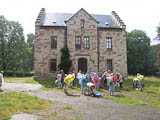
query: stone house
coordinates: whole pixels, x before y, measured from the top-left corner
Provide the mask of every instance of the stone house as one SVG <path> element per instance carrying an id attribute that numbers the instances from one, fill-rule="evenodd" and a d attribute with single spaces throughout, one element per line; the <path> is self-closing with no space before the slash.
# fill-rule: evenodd
<path id="1" fill-rule="evenodd" d="M 66 13 L 47 13 L 43 7 L 39 14 L 35 23 L 35 50 L 34 67 L 35 71 L 34 72 L 36 77 L 46 77 L 53 76 L 58 69 L 58 65 L 60 64 L 61 54 L 60 50 L 64 45 L 66 43 L 69 49 L 70 53 L 70 58 L 72 61 L 72 65 L 71 69 L 78 72 L 78 70 L 87 71 L 103 72 L 109 70 L 115 73 L 120 73 L 124 76 L 127 76 L 127 61 L 126 38 L 126 33 L 125 31 L 126 27 L 120 18 L 115 11 L 111 11 L 111 15 L 90 14 L 82 8 L 78 12 L 74 14 Z"/>

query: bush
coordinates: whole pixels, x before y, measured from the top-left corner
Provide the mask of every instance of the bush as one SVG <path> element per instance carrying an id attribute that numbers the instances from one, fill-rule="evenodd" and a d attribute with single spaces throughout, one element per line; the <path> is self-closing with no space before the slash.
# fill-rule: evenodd
<path id="1" fill-rule="evenodd" d="M 24 77 L 33 76 L 35 74 L 33 72 L 29 72 L 17 71 L 7 70 L 5 71 L 4 72 L 4 76 L 9 76 L 14 77 L 12 76 L 17 77 Z"/>

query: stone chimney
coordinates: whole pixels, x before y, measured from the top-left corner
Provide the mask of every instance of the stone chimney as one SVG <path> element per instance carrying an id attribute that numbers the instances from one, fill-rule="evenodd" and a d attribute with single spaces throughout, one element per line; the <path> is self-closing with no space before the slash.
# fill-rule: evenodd
<path id="1" fill-rule="evenodd" d="M 42 23 L 44 19 L 46 13 L 45 12 L 45 8 L 42 8 L 39 13 L 35 23 L 36 26 L 38 26 L 42 25 Z"/>
<path id="2" fill-rule="evenodd" d="M 117 26 L 118 26 L 123 29 L 126 29 L 126 25 L 124 23 L 115 11 L 112 11 L 111 14 L 111 18 L 113 22 L 114 25 Z"/>

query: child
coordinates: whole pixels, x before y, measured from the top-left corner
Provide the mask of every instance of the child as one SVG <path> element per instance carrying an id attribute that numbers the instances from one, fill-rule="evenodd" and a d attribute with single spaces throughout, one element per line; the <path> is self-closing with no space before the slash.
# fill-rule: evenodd
<path id="1" fill-rule="evenodd" d="M 95 96 L 94 89 L 95 89 L 95 85 L 93 83 L 89 82 L 87 83 L 88 89 L 88 95 L 91 96 Z"/>

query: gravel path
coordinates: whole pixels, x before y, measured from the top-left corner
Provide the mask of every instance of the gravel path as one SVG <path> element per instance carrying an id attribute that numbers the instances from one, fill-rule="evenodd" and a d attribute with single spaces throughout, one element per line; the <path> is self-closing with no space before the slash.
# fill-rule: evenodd
<path id="1" fill-rule="evenodd" d="M 160 120 L 160 114 L 157 113 L 160 112 L 156 109 L 148 106 L 127 106 L 123 104 L 113 102 L 113 101 L 106 99 L 100 98 L 96 98 L 82 95 L 79 93 L 75 93 L 73 94 L 80 95 L 79 97 L 75 96 L 67 96 L 62 92 L 54 90 L 44 91 L 39 89 L 43 86 L 38 84 L 34 84 L 12 83 L 5 83 L 4 87 L 4 90 L 17 91 L 25 91 L 27 94 L 39 97 L 39 98 L 49 100 L 53 103 L 50 108 L 47 112 L 43 112 L 37 113 L 33 116 L 30 116 L 24 113 L 17 114 L 13 116 L 11 120 L 20 120 L 19 118 L 21 115 L 23 119 L 20 119 L 23 120 L 74 120 Z M 24 116 L 26 116 L 26 119 L 25 118 Z"/>

